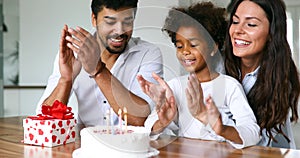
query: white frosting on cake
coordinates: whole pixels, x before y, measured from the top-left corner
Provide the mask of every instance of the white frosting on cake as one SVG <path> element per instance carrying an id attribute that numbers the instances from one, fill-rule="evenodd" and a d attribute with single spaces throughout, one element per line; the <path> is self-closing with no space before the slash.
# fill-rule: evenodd
<path id="1" fill-rule="evenodd" d="M 109 129 L 109 131 L 107 126 L 96 126 L 94 127 L 89 127 L 82 129 L 80 133 L 81 137 L 81 150 L 86 156 L 91 157 L 98 157 L 102 155 L 108 155 L 113 157 L 120 156 L 129 156 L 136 155 L 136 156 L 150 152 L 150 139 L 149 134 L 144 127 L 127 126 L 127 132 L 123 131 L 125 130 L 120 131 L 117 127 L 113 127 L 113 130 Z"/>

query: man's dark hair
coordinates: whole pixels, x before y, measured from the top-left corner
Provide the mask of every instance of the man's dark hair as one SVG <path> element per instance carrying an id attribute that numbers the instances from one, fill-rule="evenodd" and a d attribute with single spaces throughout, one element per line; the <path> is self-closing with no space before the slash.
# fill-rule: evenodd
<path id="1" fill-rule="evenodd" d="M 136 11 L 138 0 L 92 0 L 91 7 L 92 12 L 97 18 L 97 15 L 104 7 L 110 9 L 117 10 L 121 8 L 127 7 L 130 8 L 134 8 L 135 12 L 137 12 Z"/>

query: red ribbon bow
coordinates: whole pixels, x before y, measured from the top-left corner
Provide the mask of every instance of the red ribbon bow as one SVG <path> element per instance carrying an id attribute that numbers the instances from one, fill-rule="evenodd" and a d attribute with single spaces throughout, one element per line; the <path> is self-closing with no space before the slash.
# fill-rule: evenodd
<path id="1" fill-rule="evenodd" d="M 37 116 L 30 116 L 29 118 L 37 120 L 41 120 L 58 119 L 70 119 L 74 118 L 73 115 L 72 111 L 71 113 L 72 108 L 71 107 L 67 107 L 67 105 L 66 105 L 61 102 L 57 100 L 56 99 L 52 106 L 42 105 L 42 114 L 38 114 Z"/>

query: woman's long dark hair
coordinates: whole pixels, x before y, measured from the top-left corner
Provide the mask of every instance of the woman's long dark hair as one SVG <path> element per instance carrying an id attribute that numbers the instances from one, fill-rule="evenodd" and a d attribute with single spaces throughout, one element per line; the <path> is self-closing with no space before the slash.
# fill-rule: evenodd
<path id="1" fill-rule="evenodd" d="M 287 27 L 286 8 L 284 2 L 281 0 L 249 0 L 260 6 L 265 12 L 270 24 L 269 33 L 269 41 L 266 43 L 262 57 L 260 61 L 260 68 L 258 73 L 257 80 L 247 96 L 250 105 L 257 119 L 258 123 L 261 128 L 261 134 L 263 129 L 266 129 L 266 133 L 269 138 L 268 145 L 272 139 L 277 142 L 271 132 L 273 127 L 277 132 L 282 134 L 289 142 L 290 140 L 282 130 L 286 120 L 289 115 L 290 109 L 292 114 L 291 121 L 297 121 L 298 117 L 297 107 L 300 90 L 298 71 L 292 58 L 291 50 L 287 40 Z M 230 36 L 228 31 L 225 41 L 225 68 L 227 74 L 237 79 L 241 82 L 241 78 L 239 76 L 239 72 L 241 64 L 241 61 L 239 57 L 234 56 Z M 231 12 L 228 30 L 232 24 L 232 18 L 236 11 L 240 3 L 245 0 L 236 0 Z"/>

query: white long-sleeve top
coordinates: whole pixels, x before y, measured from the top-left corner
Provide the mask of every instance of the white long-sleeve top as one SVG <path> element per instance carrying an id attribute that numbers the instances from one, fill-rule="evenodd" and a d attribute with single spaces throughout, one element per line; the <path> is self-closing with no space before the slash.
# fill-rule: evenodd
<path id="1" fill-rule="evenodd" d="M 163 132 L 168 134 L 172 134 L 183 137 L 194 138 L 206 140 L 211 140 L 226 141 L 233 145 L 236 148 L 243 148 L 249 146 L 255 145 L 260 139 L 259 131 L 260 129 L 257 124 L 255 116 L 247 101 L 244 91 L 240 83 L 233 78 L 226 75 L 220 74 L 218 77 L 211 81 L 201 83 L 203 91 L 204 99 L 211 95 L 222 116 L 222 121 L 224 125 L 233 126 L 238 132 L 244 144 L 237 144 L 233 142 L 227 140 L 220 136 L 215 134 L 215 133 L 209 125 L 205 125 L 200 121 L 192 116 L 189 111 L 186 98 L 185 90 L 187 87 L 188 75 L 175 78 L 169 81 L 168 84 L 173 91 L 177 105 L 178 112 L 178 116 Z M 145 123 L 145 127 L 150 130 L 158 119 L 157 113 L 154 109 L 148 117 Z"/>

